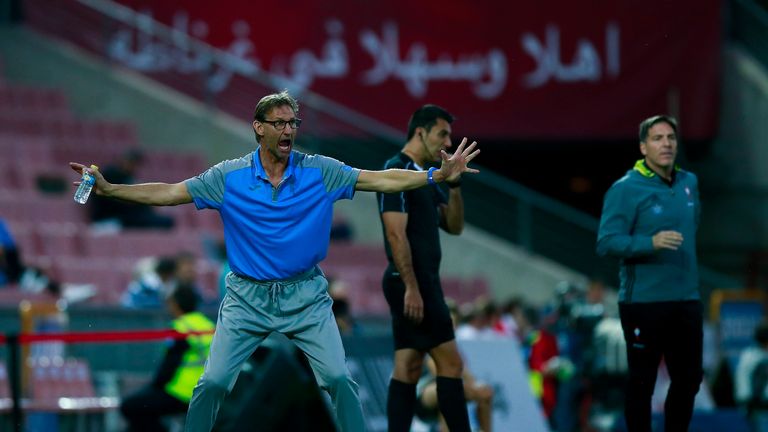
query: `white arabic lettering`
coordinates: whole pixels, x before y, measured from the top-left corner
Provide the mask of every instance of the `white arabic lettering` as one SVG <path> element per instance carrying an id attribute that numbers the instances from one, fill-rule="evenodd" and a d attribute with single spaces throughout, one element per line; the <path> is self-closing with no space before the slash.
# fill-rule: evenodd
<path id="1" fill-rule="evenodd" d="M 181 35 L 188 34 L 201 41 L 208 35 L 208 26 L 204 21 L 196 20 L 191 23 L 187 14 L 181 11 L 173 16 L 173 45 L 169 45 L 156 38 L 155 22 L 150 11 L 143 11 L 138 15 L 137 26 L 141 31 L 135 32 L 136 39 L 134 44 L 134 32 L 128 28 L 117 31 L 108 47 L 108 56 L 130 67 L 143 72 L 161 72 L 174 70 L 186 74 L 199 72 L 207 75 L 207 88 L 215 92 L 219 92 L 226 88 L 235 72 L 248 76 L 257 72 L 260 68 L 258 60 L 254 58 L 255 48 L 249 36 L 250 28 L 246 22 L 240 20 L 233 23 L 232 30 L 235 37 L 231 43 L 225 50 L 231 56 L 220 59 L 215 63 L 207 51 L 194 49 L 188 45 L 189 40 Z"/>
<path id="2" fill-rule="evenodd" d="M 558 28 L 552 25 L 547 25 L 545 32 L 545 43 L 542 43 L 533 33 L 524 33 L 522 37 L 522 48 L 537 62 L 537 69 L 523 77 L 523 84 L 530 89 L 542 86 L 552 79 L 560 82 L 597 81 L 603 77 L 601 60 L 593 44 L 585 39 L 578 39 L 574 56 L 570 64 L 561 63 L 560 40 L 560 33 Z M 617 77 L 620 72 L 619 28 L 615 23 L 609 23 L 606 30 L 605 42 L 606 54 L 606 73 L 611 77 Z"/>
<path id="3" fill-rule="evenodd" d="M 454 81 L 465 80 L 473 83 L 473 90 L 476 96 L 483 99 L 492 99 L 498 97 L 504 90 L 507 80 L 507 58 L 500 49 L 491 49 L 486 56 L 478 54 L 461 56 L 454 62 L 447 53 L 442 55 L 434 62 L 429 62 L 426 46 L 422 43 L 413 43 L 404 58 L 400 59 L 399 37 L 397 25 L 390 22 L 383 25 L 381 38 L 371 30 L 363 30 L 360 35 L 360 43 L 374 60 L 374 66 L 363 74 L 363 82 L 368 85 L 377 85 L 392 77 L 402 80 L 410 94 L 416 97 L 423 97 L 426 93 L 429 80 L 441 80 Z"/>
<path id="4" fill-rule="evenodd" d="M 191 20 L 186 13 L 180 12 L 172 17 L 173 45 L 158 39 L 156 24 L 149 11 L 143 11 L 135 23 L 139 31 L 124 29 L 117 32 L 110 42 L 108 50 L 110 57 L 138 70 L 146 72 L 176 71 L 184 74 L 201 73 L 206 77 L 207 89 L 217 93 L 226 89 L 235 73 L 250 77 L 262 70 L 248 23 L 238 19 L 232 25 L 233 40 L 222 50 L 227 54 L 212 58 L 210 51 L 195 48 L 185 34 L 202 41 L 208 36 L 209 30 L 205 20 Z M 430 81 L 467 81 L 478 98 L 488 100 L 497 98 L 505 91 L 508 78 L 507 56 L 501 49 L 493 47 L 484 53 L 450 55 L 443 52 L 431 60 L 425 43 L 415 41 L 405 52 L 401 52 L 398 26 L 392 22 L 385 22 L 379 34 L 370 29 L 360 30 L 359 43 L 373 60 L 373 67 L 362 73 L 361 80 L 366 85 L 378 85 L 390 79 L 401 80 L 409 94 L 417 98 L 425 97 Z M 528 88 L 540 87 L 552 80 L 559 82 L 596 82 L 605 76 L 615 78 L 620 74 L 619 26 L 612 22 L 607 25 L 605 33 L 605 57 L 602 61 L 595 45 L 585 38 L 578 39 L 570 64 L 561 62 L 560 30 L 554 25 L 546 26 L 543 41 L 531 33 L 524 33 L 521 40 L 522 48 L 536 61 L 536 69 L 523 77 L 523 85 Z M 292 54 L 273 57 L 269 70 L 289 89 L 299 91 L 307 89 L 318 79 L 342 79 L 350 74 L 349 52 L 343 38 L 344 26 L 340 20 L 332 18 L 325 22 L 327 38 L 318 54 L 302 48 Z"/>
<path id="5" fill-rule="evenodd" d="M 336 19 L 331 19 L 326 22 L 325 27 L 329 37 L 328 41 L 324 44 L 321 57 L 317 56 L 307 49 L 300 50 L 292 55 L 290 62 L 286 62 L 285 58 L 279 56 L 274 58 L 270 70 L 276 75 L 289 78 L 285 83 L 290 90 L 299 91 L 306 89 L 314 82 L 315 78 L 340 78 L 346 76 L 349 70 L 348 51 L 341 37 L 344 28 L 342 23 Z M 290 68 L 287 72 L 285 64 L 290 63 Z"/>

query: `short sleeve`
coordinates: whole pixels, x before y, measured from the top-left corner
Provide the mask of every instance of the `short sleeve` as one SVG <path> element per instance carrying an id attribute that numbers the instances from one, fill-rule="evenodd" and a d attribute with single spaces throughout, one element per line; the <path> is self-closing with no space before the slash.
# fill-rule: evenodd
<path id="1" fill-rule="evenodd" d="M 354 195 L 355 185 L 361 170 L 349 166 L 333 158 L 317 155 L 315 155 L 316 161 L 313 161 L 321 168 L 323 182 L 327 192 L 331 197 L 333 201 L 341 199 L 351 199 Z"/>
<path id="2" fill-rule="evenodd" d="M 221 162 L 195 177 L 189 179 L 185 181 L 189 193 L 198 209 L 203 209 L 207 208 L 216 209 L 220 209 L 223 199 L 225 178 L 223 165 L 227 162 Z"/>

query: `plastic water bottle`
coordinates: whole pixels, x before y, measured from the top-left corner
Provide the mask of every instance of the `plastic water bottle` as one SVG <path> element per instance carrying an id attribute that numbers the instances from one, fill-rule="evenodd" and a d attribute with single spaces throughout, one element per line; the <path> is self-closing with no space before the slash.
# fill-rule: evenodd
<path id="1" fill-rule="evenodd" d="M 95 183 L 95 176 L 91 173 L 90 173 L 84 168 L 82 172 L 81 182 L 74 195 L 74 201 L 80 204 L 85 204 L 87 201 Z M 99 168 L 95 165 L 91 165 L 91 169 L 95 170 Z"/>

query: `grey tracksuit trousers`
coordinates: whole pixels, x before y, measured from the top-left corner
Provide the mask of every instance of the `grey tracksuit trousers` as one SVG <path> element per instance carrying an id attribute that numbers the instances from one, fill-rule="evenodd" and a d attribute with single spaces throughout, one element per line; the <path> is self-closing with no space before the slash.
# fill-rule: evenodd
<path id="1" fill-rule="evenodd" d="M 261 282 L 244 278 L 230 272 L 226 278 L 227 293 L 220 306 L 216 329 L 204 372 L 194 390 L 186 420 L 185 432 L 209 432 L 213 426 L 222 400 L 233 387 L 242 366 L 262 341 L 273 332 L 282 333 L 290 339 L 306 354 L 319 386 L 330 394 L 335 408 L 337 423 L 344 432 L 364 432 L 364 423 L 357 385 L 352 379 L 345 362 L 345 353 L 337 326 L 331 309 L 332 301 L 327 292 L 328 283 L 318 266 L 301 275 L 287 280 Z"/>

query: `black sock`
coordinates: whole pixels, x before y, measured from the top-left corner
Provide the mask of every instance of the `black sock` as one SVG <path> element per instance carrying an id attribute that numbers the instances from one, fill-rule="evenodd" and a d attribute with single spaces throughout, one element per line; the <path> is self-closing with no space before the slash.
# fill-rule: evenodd
<path id="1" fill-rule="evenodd" d="M 451 432 L 470 432 L 469 420 L 463 386 L 463 380 L 460 378 L 452 378 L 439 376 L 436 378 L 437 388 L 437 394 L 439 407 L 448 427 Z"/>
<path id="2" fill-rule="evenodd" d="M 388 432 L 408 432 L 410 429 L 414 414 L 416 399 L 416 384 L 409 384 L 391 378 L 389 385 L 387 403 Z"/>

